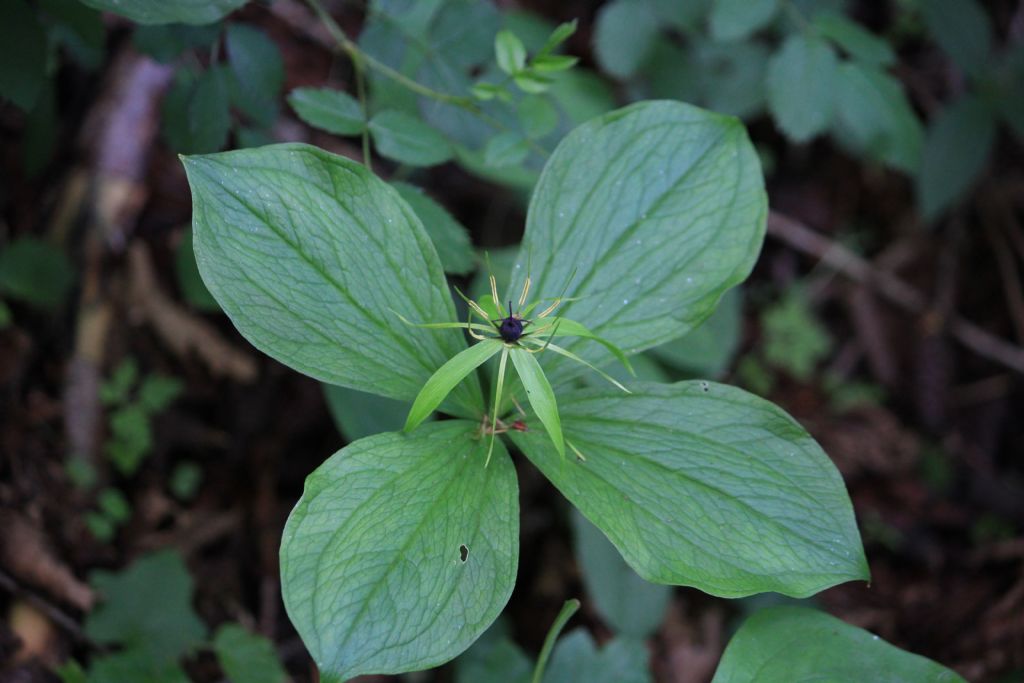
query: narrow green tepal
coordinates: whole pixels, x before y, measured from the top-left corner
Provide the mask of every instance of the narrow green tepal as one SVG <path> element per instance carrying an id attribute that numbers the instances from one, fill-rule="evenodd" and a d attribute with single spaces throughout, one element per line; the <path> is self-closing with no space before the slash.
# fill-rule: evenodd
<path id="1" fill-rule="evenodd" d="M 478 438 L 476 421 L 453 420 L 423 425 L 412 434 L 385 433 L 356 441 L 330 458 L 307 479 L 304 494 L 291 514 L 283 534 L 280 559 L 283 596 L 287 612 L 318 667 L 323 683 L 337 683 L 362 674 L 404 672 L 438 666 L 464 651 L 496 619 L 511 595 L 518 564 L 519 527 L 518 490 L 514 466 L 500 441 L 495 443 L 492 463 L 483 467 L 488 443 Z"/>
<path id="2" fill-rule="evenodd" d="M 870 577 L 850 500 L 840 475 L 824 452 L 797 422 L 773 404 L 730 386 L 695 381 L 671 384 L 631 383 L 632 395 L 614 391 L 581 391 L 560 393 L 561 421 L 565 436 L 587 459 L 561 458 L 531 417 L 526 418 L 527 432 L 509 432 L 512 440 L 576 507 L 611 540 L 628 564 L 643 578 L 656 583 L 691 586 L 720 597 L 737 597 L 771 591 L 802 598 L 839 583 Z"/>
<path id="3" fill-rule="evenodd" d="M 565 454 L 565 444 L 556 399 L 552 389 L 542 369 L 533 354 L 525 348 L 514 348 L 511 352 L 511 358 L 526 392 L 528 400 L 534 412 L 538 415 L 559 455 L 564 458 Z"/>
<path id="4" fill-rule="evenodd" d="M 455 321 L 455 311 L 437 253 L 417 215 L 397 192 L 357 162 L 302 144 L 283 144 L 183 159 L 193 196 L 194 245 L 197 263 L 204 282 L 240 332 L 257 348 L 292 368 L 325 382 L 404 401 L 412 401 L 428 378 L 449 359 L 467 347 L 458 330 L 412 331 L 394 313 L 413 320 Z M 476 418 L 483 414 L 484 401 L 475 374 L 455 388 L 445 410 L 460 416 Z"/>
<path id="5" fill-rule="evenodd" d="M 441 403 L 452 390 L 474 370 L 496 354 L 502 347 L 502 342 L 491 339 L 487 339 L 476 344 L 456 355 L 439 368 L 426 383 L 417 396 L 410 410 L 404 427 L 404 431 L 411 431 L 424 421 Z"/>

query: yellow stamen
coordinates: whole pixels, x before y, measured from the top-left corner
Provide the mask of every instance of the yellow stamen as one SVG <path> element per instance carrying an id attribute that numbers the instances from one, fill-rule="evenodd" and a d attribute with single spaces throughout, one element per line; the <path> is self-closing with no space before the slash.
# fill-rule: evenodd
<path id="1" fill-rule="evenodd" d="M 531 284 L 531 279 L 528 275 L 525 280 L 523 289 L 518 304 L 518 308 L 522 308 L 526 300 Z"/>
<path id="2" fill-rule="evenodd" d="M 490 274 L 489 278 L 491 291 L 493 302 L 497 310 L 500 312 L 501 309 L 500 302 L 497 291 L 496 280 L 494 276 Z"/>

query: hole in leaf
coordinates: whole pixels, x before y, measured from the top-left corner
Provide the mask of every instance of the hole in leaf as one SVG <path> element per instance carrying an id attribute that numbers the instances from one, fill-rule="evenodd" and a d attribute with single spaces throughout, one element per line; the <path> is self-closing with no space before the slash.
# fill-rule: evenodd
<path id="1" fill-rule="evenodd" d="M 700 382 L 700 386 L 703 392 L 705 392 L 705 393 L 709 391 L 709 386 L 708 382 L 704 381 Z"/>
<path id="2" fill-rule="evenodd" d="M 461 544 L 459 549 L 460 551 L 460 561 L 464 563 L 468 560 L 469 549 L 465 544 Z"/>

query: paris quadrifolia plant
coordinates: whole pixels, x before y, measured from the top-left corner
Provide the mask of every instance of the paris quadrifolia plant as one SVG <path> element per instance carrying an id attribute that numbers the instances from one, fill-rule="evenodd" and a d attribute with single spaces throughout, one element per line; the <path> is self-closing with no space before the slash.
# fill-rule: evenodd
<path id="1" fill-rule="evenodd" d="M 596 366 L 552 341 L 557 336 L 582 337 L 602 344 L 632 372 L 627 356 L 618 347 L 595 334 L 578 322 L 561 317 L 549 317 L 565 300 L 564 291 L 533 319 L 526 317 L 542 302 L 538 300 L 526 304 L 532 283 L 529 274 L 525 279 L 517 305 L 517 312 L 513 312 L 512 301 L 508 300 L 507 317 L 501 312 L 496 279 L 492 273 L 488 278 L 491 294 L 477 303 L 455 288 L 456 292 L 469 308 L 469 319 L 466 323 L 448 322 L 415 324 L 398 315 L 402 321 L 415 327 L 441 329 L 462 328 L 479 343 L 459 353 L 444 364 L 429 379 L 414 401 L 405 425 L 405 431 L 410 431 L 420 424 L 435 410 L 454 387 L 467 375 L 500 353 L 490 418 L 484 416 L 480 432 L 491 435 L 484 467 L 489 464 L 493 451 L 495 436 L 509 429 L 498 417 L 501 408 L 507 363 L 510 357 L 526 394 L 530 406 L 546 430 L 559 455 L 564 457 L 566 443 L 582 461 L 586 458 L 573 443 L 564 439 L 555 395 L 540 364 L 532 355 L 549 350 L 589 368 L 626 393 L 630 393 L 626 387 Z M 525 418 L 526 413 L 516 401 L 512 399 L 519 413 Z M 475 315 L 484 323 L 472 322 Z"/>
<path id="2" fill-rule="evenodd" d="M 647 581 L 692 587 L 729 599 L 769 591 L 802 598 L 839 583 L 869 578 L 850 500 L 836 468 L 808 433 L 779 407 L 734 387 L 700 380 L 663 384 L 607 377 L 608 367 L 634 354 L 683 337 L 709 316 L 724 293 L 747 278 L 763 243 L 768 205 L 757 155 L 740 121 L 677 102 L 641 102 L 590 120 L 566 136 L 548 158 L 530 199 L 525 234 L 503 298 L 492 276 L 489 292 L 470 301 L 462 318 L 425 225 L 397 191 L 360 163 L 302 144 L 283 144 L 183 159 L 193 194 L 195 251 L 202 277 L 226 313 L 250 343 L 280 362 L 321 381 L 411 403 L 406 428 L 349 442 L 311 474 L 284 530 L 280 554 L 283 597 L 290 617 L 327 683 L 369 673 L 395 673 L 437 666 L 464 651 L 499 615 L 514 589 L 519 549 L 519 498 L 513 455 L 531 463 L 607 537 L 629 565 Z M 594 370 L 612 382 L 592 389 L 581 380 Z"/>

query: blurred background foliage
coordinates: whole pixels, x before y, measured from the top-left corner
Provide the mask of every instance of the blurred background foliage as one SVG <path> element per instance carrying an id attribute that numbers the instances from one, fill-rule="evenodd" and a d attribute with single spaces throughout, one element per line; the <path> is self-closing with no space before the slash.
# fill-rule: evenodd
<path id="1" fill-rule="evenodd" d="M 4 141 L 0 209 L 0 584 L 0 675 L 20 680 L 115 681 L 312 681 L 310 666 L 279 605 L 275 557 L 280 528 L 309 471 L 344 442 L 401 425 L 408 406 L 309 381 L 247 351 L 200 280 L 192 251 L 187 187 L 175 156 L 298 140 L 366 161 L 398 190 L 426 225 L 452 283 L 481 292 L 486 271 L 507 282 L 530 191 L 547 157 L 567 131 L 592 117 L 639 99 L 674 98 L 742 118 L 760 152 L 770 194 L 769 240 L 751 282 L 722 299 L 714 316 L 688 337 L 639 355 L 634 362 L 639 379 L 723 378 L 779 402 L 810 428 L 839 466 L 851 491 L 875 576 L 873 587 L 840 586 L 811 602 L 979 681 L 1019 680 L 1024 667 L 1024 429 L 1021 425 L 1024 328 L 1024 4 L 1007 0 L 613 0 L 609 2 L 477 0 L 264 1 L 6 0 L 0 30 L 0 135 Z M 571 680 L 559 671 L 591 671 L 594 680 L 709 681 L 730 633 L 745 614 L 778 601 L 770 596 L 727 603 L 691 591 L 646 585 L 542 480 L 521 467 L 524 557 L 518 589 L 504 618 L 453 667 L 409 680 L 522 681 L 563 599 L 582 597 L 581 627 L 562 636 L 549 667 L 549 680 Z"/>

